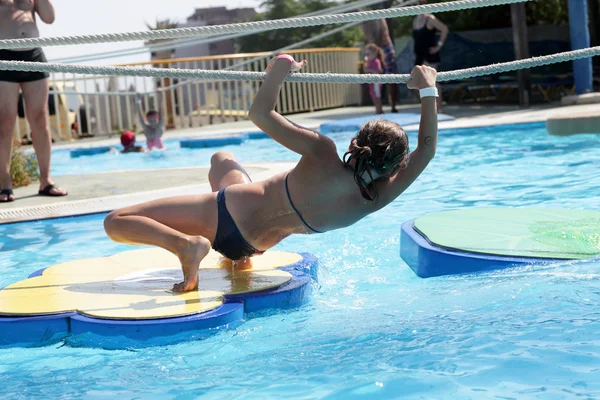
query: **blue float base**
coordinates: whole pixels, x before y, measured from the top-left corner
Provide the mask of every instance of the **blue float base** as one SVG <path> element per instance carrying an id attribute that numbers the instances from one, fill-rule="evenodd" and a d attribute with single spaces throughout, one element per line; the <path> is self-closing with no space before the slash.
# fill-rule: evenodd
<path id="1" fill-rule="evenodd" d="M 458 250 L 442 248 L 431 243 L 414 228 L 414 219 L 401 224 L 400 256 L 419 277 L 424 278 L 486 271 L 533 264 L 545 264 L 563 260 L 519 257 L 512 257 L 463 252 Z"/>
<path id="2" fill-rule="evenodd" d="M 202 148 L 217 147 L 229 145 L 238 145 L 244 143 L 248 139 L 248 135 L 239 135 L 235 136 L 221 137 L 213 138 L 191 139 L 181 140 L 179 145 L 183 148 Z"/>
<path id="3" fill-rule="evenodd" d="M 257 131 L 253 132 L 249 132 L 245 133 L 250 140 L 261 139 L 266 139 L 271 137 L 267 135 L 267 134 L 261 131 Z"/>
<path id="4" fill-rule="evenodd" d="M 318 260 L 311 254 L 301 253 L 303 259 L 299 262 L 281 269 L 290 272 L 293 276 L 292 280 L 278 288 L 259 292 L 224 296 L 224 304 L 216 309 L 203 313 L 188 316 L 148 320 L 112 320 L 92 318 L 74 312 L 54 315 L 23 317 L 0 317 L 0 346 L 35 346 L 46 345 L 63 340 L 78 346 L 111 348 L 116 349 L 138 346 L 166 345 L 182 341 L 205 338 L 223 329 L 237 326 L 242 323 L 245 315 L 270 309 L 285 309 L 298 307 L 304 304 L 309 298 L 312 280 L 317 280 Z M 30 278 L 41 275 L 42 270 L 31 273 Z"/>
<path id="5" fill-rule="evenodd" d="M 419 124 L 421 116 L 419 113 L 399 113 L 393 114 L 390 113 L 382 115 L 372 115 L 345 119 L 323 124 L 320 125 L 320 132 L 325 133 L 339 132 L 358 131 L 362 125 L 371 120 L 383 119 L 388 121 L 395 122 L 402 126 L 406 126 L 410 125 Z M 438 121 L 454 120 L 454 117 L 444 114 L 438 114 Z"/>
<path id="6" fill-rule="evenodd" d="M 83 156 L 88 156 L 100 154 L 110 152 L 113 147 L 111 146 L 104 146 L 100 147 L 86 148 L 75 149 L 70 151 L 70 157 L 75 158 Z"/>

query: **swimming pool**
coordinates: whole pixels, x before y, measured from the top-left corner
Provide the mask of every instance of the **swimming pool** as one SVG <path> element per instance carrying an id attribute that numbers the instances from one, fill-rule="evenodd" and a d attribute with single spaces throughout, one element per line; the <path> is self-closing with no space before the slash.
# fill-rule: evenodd
<path id="1" fill-rule="evenodd" d="M 399 398 L 559 398 L 600 396 L 600 341 L 597 333 L 600 328 L 600 260 L 573 262 L 550 266 L 533 266 L 482 274 L 426 279 L 417 278 L 398 256 L 400 223 L 426 213 L 472 206 L 529 206 L 597 209 L 600 192 L 600 138 L 595 136 L 549 137 L 540 124 L 441 133 L 437 158 L 409 190 L 389 206 L 349 228 L 321 235 L 290 238 L 277 247 L 281 250 L 311 252 L 320 259 L 319 282 L 308 305 L 296 311 L 263 315 L 249 320 L 234 330 L 224 331 L 205 340 L 167 346 L 114 351 L 76 347 L 76 343 L 31 349 L 0 349 L 0 394 L 7 398 L 177 398 Z M 33 271 L 62 261 L 106 255 L 131 248 L 108 241 L 102 230 L 102 215 L 0 226 L 4 240 L 0 246 L 0 287 L 26 277 Z M 349 133 L 337 140 L 347 143 Z"/>

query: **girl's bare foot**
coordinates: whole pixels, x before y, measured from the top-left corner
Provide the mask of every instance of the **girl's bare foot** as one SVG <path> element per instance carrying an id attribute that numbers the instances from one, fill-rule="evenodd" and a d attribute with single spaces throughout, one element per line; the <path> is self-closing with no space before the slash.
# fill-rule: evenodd
<path id="1" fill-rule="evenodd" d="M 178 252 L 178 256 L 181 262 L 184 276 L 184 281 L 173 286 L 173 291 L 180 293 L 195 290 L 198 286 L 198 272 L 200 263 L 209 252 L 211 247 L 210 241 L 202 237 L 198 236 L 196 237 L 190 237 L 187 241 L 186 246 L 182 250 Z"/>

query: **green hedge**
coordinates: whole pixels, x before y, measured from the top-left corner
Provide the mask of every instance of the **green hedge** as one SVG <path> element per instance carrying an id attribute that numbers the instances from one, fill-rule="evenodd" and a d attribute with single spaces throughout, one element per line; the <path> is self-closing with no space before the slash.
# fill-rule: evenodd
<path id="1" fill-rule="evenodd" d="M 19 187 L 26 186 L 39 179 L 38 167 L 38 163 L 35 155 L 25 155 L 20 149 L 18 145 L 15 145 L 12 152 L 10 168 L 10 173 L 13 187 Z"/>

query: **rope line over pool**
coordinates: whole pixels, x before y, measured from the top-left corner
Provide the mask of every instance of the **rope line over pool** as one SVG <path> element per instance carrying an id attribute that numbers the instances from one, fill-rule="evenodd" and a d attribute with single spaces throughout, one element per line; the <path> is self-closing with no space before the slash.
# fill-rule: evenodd
<path id="1" fill-rule="evenodd" d="M 376 19 L 413 16 L 428 13 L 437 13 L 524 2 L 532 0 L 459 0 L 453 2 L 430 4 L 401 8 L 395 8 L 339 14 L 292 18 L 276 20 L 250 22 L 220 25 L 133 32 L 41 38 L 32 38 L 0 40 L 0 49 L 23 49 L 46 46 L 53 46 L 133 41 L 210 36 L 232 33 L 255 33 L 272 30 L 364 21 Z"/>
<path id="2" fill-rule="evenodd" d="M 29 71 L 56 72 L 113 76 L 117 75 L 126 76 L 186 78 L 198 80 L 220 81 L 235 80 L 263 80 L 267 74 L 263 72 L 256 72 L 242 71 L 160 68 L 121 67 L 115 66 L 98 66 L 12 61 L 0 61 L 0 70 Z M 520 60 L 477 67 L 437 73 L 437 81 L 450 81 L 540 66 L 596 56 L 600 55 L 600 46 L 589 48 Z M 387 75 L 375 74 L 368 74 L 296 73 L 288 76 L 287 81 L 294 82 L 339 83 L 353 83 L 357 84 L 372 83 L 390 84 L 395 83 L 406 83 L 410 78 L 410 74 L 391 74 Z"/>

